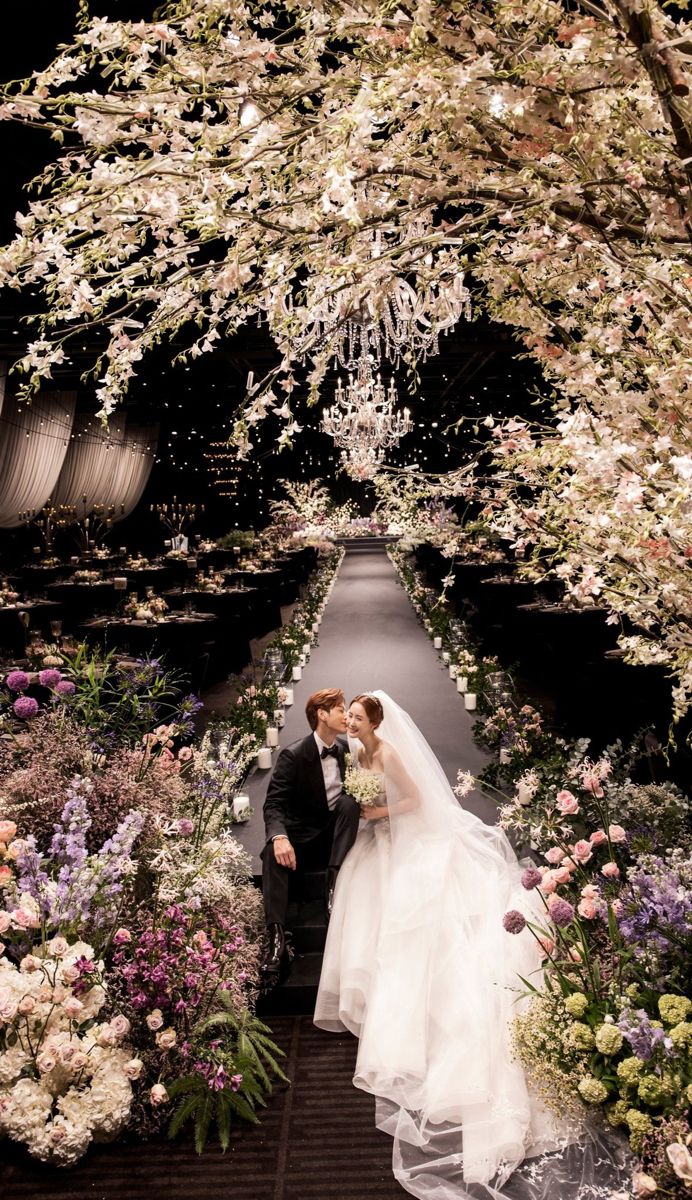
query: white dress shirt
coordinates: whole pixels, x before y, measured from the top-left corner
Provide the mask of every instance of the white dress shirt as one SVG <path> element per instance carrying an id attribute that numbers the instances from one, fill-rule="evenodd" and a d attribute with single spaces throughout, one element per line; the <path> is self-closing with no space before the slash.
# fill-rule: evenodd
<path id="1" fill-rule="evenodd" d="M 320 756 L 320 760 L 324 781 L 328 808 L 333 809 L 336 800 L 343 788 L 338 759 L 332 755 L 321 757 L 323 748 L 329 748 L 325 742 L 314 732 L 314 737 Z"/>

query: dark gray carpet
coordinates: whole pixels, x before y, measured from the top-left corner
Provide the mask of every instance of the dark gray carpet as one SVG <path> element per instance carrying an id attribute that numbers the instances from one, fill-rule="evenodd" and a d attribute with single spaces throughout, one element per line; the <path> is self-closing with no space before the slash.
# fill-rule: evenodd
<path id="1" fill-rule="evenodd" d="M 458 769 L 478 771 L 488 759 L 472 740 L 473 714 L 466 713 L 463 701 L 416 616 L 394 568 L 385 553 L 346 553 L 320 629 L 319 643 L 314 649 L 301 681 L 294 685 L 295 706 L 287 710 L 287 722 L 281 733 L 281 745 L 286 745 L 309 732 L 303 708 L 310 693 L 322 687 L 340 686 L 345 692 L 347 701 L 360 692 L 378 688 L 386 691 L 410 714 L 435 751 L 451 783 L 455 782 Z M 248 784 L 255 816 L 244 826 L 236 826 L 234 831 L 253 857 L 255 872 L 260 870 L 258 855 L 264 840 L 262 807 L 270 773 L 255 771 Z M 465 799 L 465 804 L 488 823 L 494 823 L 496 810 L 492 802 L 477 793 Z"/>

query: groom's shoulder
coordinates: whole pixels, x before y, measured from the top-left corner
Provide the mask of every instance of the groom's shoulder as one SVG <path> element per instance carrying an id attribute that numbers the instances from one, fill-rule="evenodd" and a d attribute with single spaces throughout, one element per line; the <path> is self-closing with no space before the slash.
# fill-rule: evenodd
<path id="1" fill-rule="evenodd" d="M 292 755 L 299 754 L 310 749 L 311 743 L 315 746 L 313 734 L 309 734 L 304 737 L 297 739 L 282 749 L 285 752 Z"/>

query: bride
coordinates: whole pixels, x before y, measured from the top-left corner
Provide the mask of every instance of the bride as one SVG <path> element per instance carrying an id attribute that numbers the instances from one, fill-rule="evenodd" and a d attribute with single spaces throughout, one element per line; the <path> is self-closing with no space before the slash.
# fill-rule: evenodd
<path id="1" fill-rule="evenodd" d="M 411 718 L 383 691 L 358 695 L 350 705 L 347 724 L 353 764 L 382 780 L 374 806 L 362 809 L 365 822 L 339 873 L 314 1017 L 317 1026 L 330 1031 L 348 1030 L 360 1039 L 353 1084 L 377 1097 L 376 1124 L 393 1137 L 393 1174 L 407 1192 L 424 1200 L 449 1200 L 556 1197 L 611 1195 L 611 1188 L 578 1190 L 584 1179 L 583 1144 L 579 1165 L 569 1158 L 582 1131 L 555 1121 L 529 1089 L 522 1069 L 512 1056 L 511 1025 L 522 986 L 540 967 L 539 951 L 530 933 L 510 938 L 502 927 L 502 915 L 520 906 L 529 918 L 539 918 L 533 895 L 520 888 L 521 869 L 505 835 L 461 808 L 436 757 Z M 522 1161 L 561 1148 L 543 1161 L 517 1172 Z"/>

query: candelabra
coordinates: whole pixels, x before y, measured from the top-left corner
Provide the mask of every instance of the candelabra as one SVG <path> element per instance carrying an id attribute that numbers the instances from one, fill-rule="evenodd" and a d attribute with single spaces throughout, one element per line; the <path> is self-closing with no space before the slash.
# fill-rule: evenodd
<path id="1" fill-rule="evenodd" d="M 64 523 L 74 527 L 74 538 L 82 555 L 93 554 L 110 531 L 118 515 L 122 518 L 125 514 L 125 504 L 96 504 L 88 507 L 88 498 L 85 493 L 81 499 L 81 515 L 78 511 L 78 506 L 71 506 L 72 518 Z"/>
<path id="2" fill-rule="evenodd" d="M 49 499 L 46 505 L 40 510 L 30 509 L 19 511 L 18 516 L 22 524 L 34 526 L 38 531 L 43 541 L 46 556 L 51 556 L 53 548 L 53 537 L 56 529 L 65 527 L 71 523 L 71 516 L 74 511 L 71 506 L 64 505 L 54 506 Z"/>
<path id="3" fill-rule="evenodd" d="M 171 533 L 172 538 L 182 537 L 186 531 L 195 521 L 198 513 L 203 513 L 205 506 L 194 503 L 183 503 L 174 496 L 171 503 L 150 504 L 150 511 L 157 514 L 160 520 Z"/>

